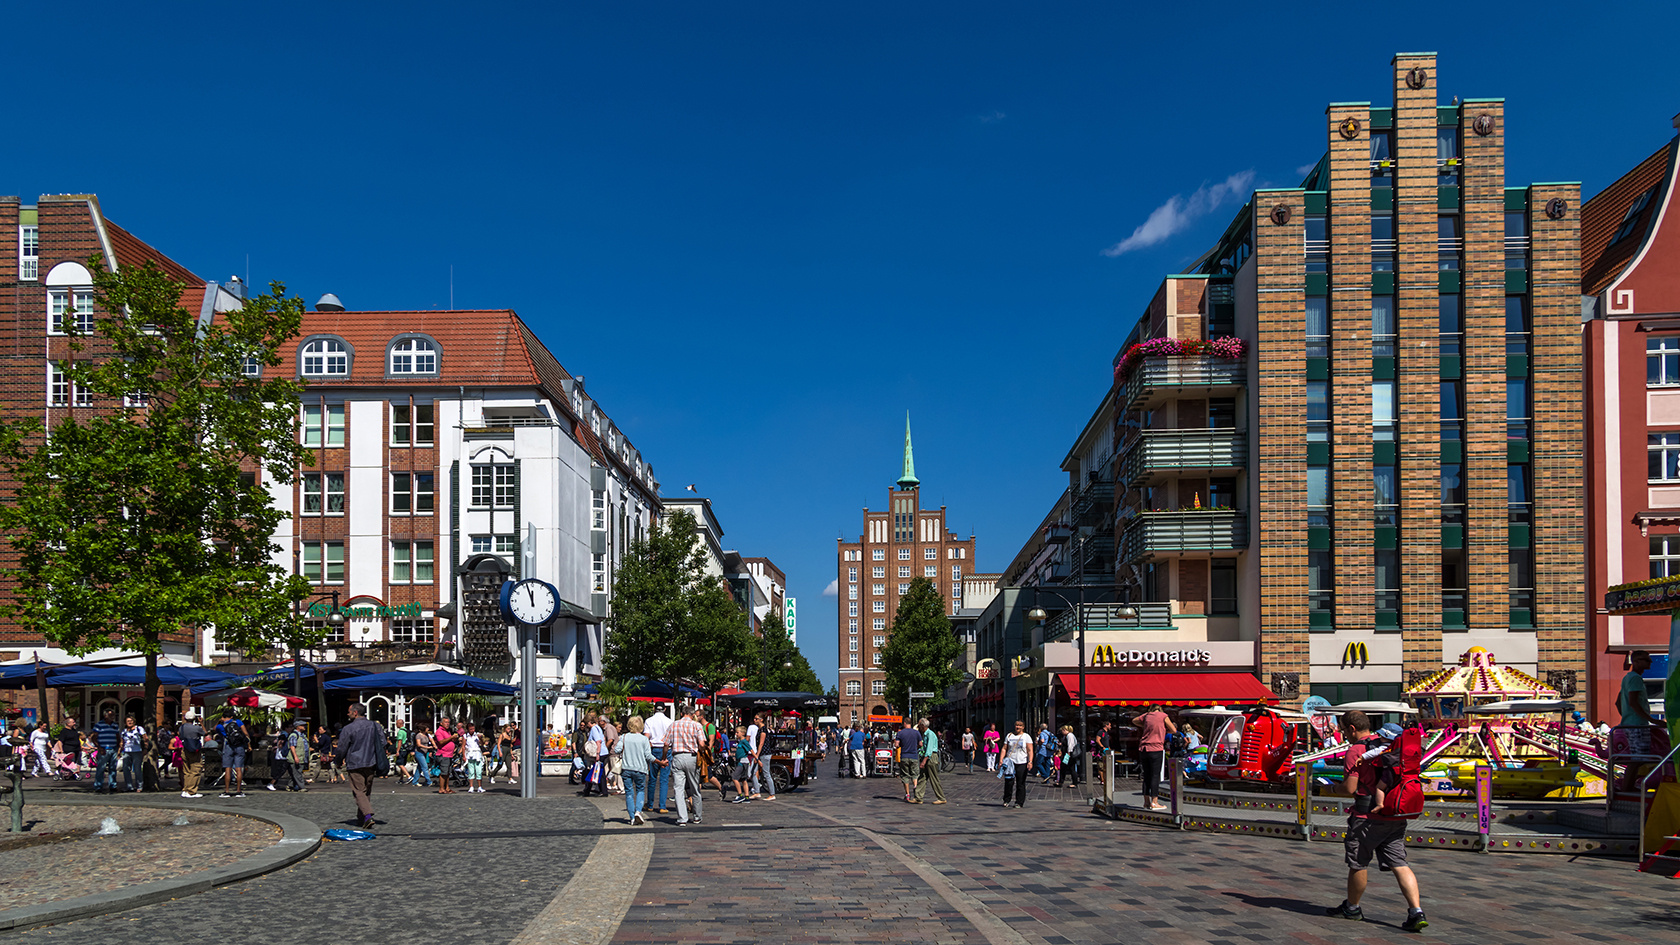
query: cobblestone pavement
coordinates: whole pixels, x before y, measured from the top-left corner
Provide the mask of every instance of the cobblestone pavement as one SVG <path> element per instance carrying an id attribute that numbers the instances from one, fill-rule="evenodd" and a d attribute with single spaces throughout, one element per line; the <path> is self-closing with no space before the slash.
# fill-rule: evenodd
<path id="1" fill-rule="evenodd" d="M 179 812 L 107 806 L 75 807 L 36 805 L 26 808 L 26 835 L 0 834 L 0 862 L 5 880 L 0 886 L 0 910 L 77 897 L 155 881 L 159 878 L 228 865 L 277 841 L 281 831 L 267 823 L 223 814 L 195 813 L 183 816 Z M 115 835 L 95 836 L 105 818 L 114 818 L 122 832 Z"/>

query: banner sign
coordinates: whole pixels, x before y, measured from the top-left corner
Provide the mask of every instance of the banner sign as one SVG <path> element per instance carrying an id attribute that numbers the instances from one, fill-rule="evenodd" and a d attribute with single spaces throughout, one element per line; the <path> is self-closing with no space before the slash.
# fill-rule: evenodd
<path id="1" fill-rule="evenodd" d="M 1478 831 L 1485 841 L 1490 832 L 1492 807 L 1492 767 L 1485 765 L 1478 765 L 1475 770 L 1475 798 L 1477 807 Z M 1484 841 L 1484 851 L 1486 846 Z"/>
<path id="2" fill-rule="evenodd" d="M 1312 765 L 1308 763 L 1297 763 L 1295 767 L 1295 783 L 1297 824 L 1304 828 L 1309 826 L 1311 817 L 1312 793 Z"/>
<path id="3" fill-rule="evenodd" d="M 387 618 L 418 618 L 423 616 L 424 605 L 419 602 L 405 605 L 393 606 L 343 606 L 337 611 L 347 619 L 368 620 Z M 307 610 L 307 617 L 318 619 L 324 618 L 332 614 L 332 607 L 325 603 L 316 603 Z"/>
<path id="4" fill-rule="evenodd" d="M 1091 667 L 1118 667 L 1148 665 L 1183 666 L 1203 666 L 1212 663 L 1212 653 L 1205 649 L 1148 650 L 1117 648 L 1106 644 L 1096 646 L 1092 653 Z"/>

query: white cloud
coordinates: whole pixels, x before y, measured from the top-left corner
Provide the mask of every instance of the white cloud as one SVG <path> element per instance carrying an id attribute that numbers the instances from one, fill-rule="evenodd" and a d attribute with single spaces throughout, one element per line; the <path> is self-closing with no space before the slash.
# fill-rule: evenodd
<path id="1" fill-rule="evenodd" d="M 1255 177 L 1254 170 L 1247 170 L 1230 176 L 1222 182 L 1203 185 L 1187 198 L 1177 193 L 1152 212 L 1143 224 L 1139 225 L 1130 236 L 1101 251 L 1104 256 L 1116 257 L 1131 251 L 1158 245 L 1187 228 L 1197 219 L 1211 212 L 1231 199 L 1240 197 L 1248 191 Z"/>
<path id="2" fill-rule="evenodd" d="M 822 591 L 822 596 L 827 597 L 838 597 L 838 578 L 832 580 L 828 586 Z"/>
<path id="3" fill-rule="evenodd" d="M 1003 112 L 994 110 L 993 112 L 979 117 L 980 123 L 993 123 L 1000 122 L 1006 119 L 1007 115 Z"/>

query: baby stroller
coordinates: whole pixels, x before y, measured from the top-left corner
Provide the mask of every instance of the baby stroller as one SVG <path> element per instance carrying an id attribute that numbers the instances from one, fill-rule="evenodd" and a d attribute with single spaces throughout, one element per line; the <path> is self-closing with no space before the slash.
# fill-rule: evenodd
<path id="1" fill-rule="evenodd" d="M 874 755 L 874 776 L 890 776 L 894 773 L 893 768 L 893 751 L 886 748 L 876 748 Z"/>

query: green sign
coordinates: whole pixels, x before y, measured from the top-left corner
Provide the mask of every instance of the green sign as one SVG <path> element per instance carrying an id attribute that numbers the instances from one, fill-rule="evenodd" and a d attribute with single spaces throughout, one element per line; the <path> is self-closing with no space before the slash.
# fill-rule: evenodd
<path id="1" fill-rule="evenodd" d="M 338 612 L 347 619 L 371 620 L 385 618 L 418 618 L 423 616 L 424 605 L 417 602 L 405 605 L 395 606 L 350 606 L 340 607 Z M 312 618 L 325 618 L 333 612 L 330 605 L 323 603 L 316 603 L 309 608 L 307 615 Z"/>

